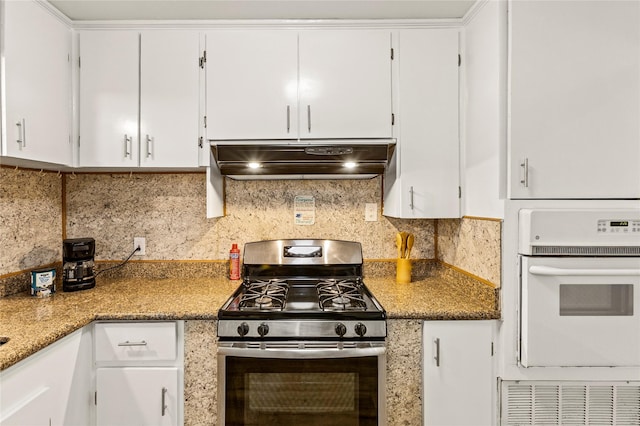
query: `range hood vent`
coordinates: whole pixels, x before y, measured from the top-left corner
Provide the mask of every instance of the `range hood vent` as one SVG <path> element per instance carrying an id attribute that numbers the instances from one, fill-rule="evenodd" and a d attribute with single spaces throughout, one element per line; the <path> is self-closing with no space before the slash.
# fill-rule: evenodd
<path id="1" fill-rule="evenodd" d="M 391 139 L 353 140 L 325 143 L 275 143 L 271 141 L 260 143 L 256 141 L 244 142 L 211 142 L 211 148 L 214 159 L 221 174 L 238 179 L 266 179 L 281 178 L 285 179 L 353 178 L 362 178 L 371 177 L 384 173 L 395 148 L 395 140 Z"/>

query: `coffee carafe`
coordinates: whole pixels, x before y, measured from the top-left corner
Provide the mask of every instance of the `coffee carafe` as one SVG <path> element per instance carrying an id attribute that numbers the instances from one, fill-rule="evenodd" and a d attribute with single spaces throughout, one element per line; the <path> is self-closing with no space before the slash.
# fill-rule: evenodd
<path id="1" fill-rule="evenodd" d="M 95 240 L 92 238 L 76 238 L 74 239 L 67 239 L 63 240 L 63 291 L 67 292 L 87 289 L 95 287 L 94 261 L 95 249 Z"/>

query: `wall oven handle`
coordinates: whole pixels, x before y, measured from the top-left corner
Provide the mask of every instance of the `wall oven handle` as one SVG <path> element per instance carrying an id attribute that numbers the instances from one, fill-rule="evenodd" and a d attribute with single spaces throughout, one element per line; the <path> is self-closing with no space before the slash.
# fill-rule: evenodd
<path id="1" fill-rule="evenodd" d="M 640 269 L 588 269 L 584 268 L 576 269 L 541 266 L 535 265 L 537 266 L 530 266 L 529 271 L 532 275 L 551 276 L 640 276 Z"/>
<path id="2" fill-rule="evenodd" d="M 273 349 L 269 348 L 263 349 L 258 349 L 242 347 L 230 347 L 218 346 L 218 355 L 241 357 L 262 358 L 299 359 L 345 358 L 360 357 L 379 356 L 384 354 L 386 350 L 384 346 L 375 347 L 340 349 L 333 348 L 329 349 L 295 349 L 291 348 L 283 349 Z"/>

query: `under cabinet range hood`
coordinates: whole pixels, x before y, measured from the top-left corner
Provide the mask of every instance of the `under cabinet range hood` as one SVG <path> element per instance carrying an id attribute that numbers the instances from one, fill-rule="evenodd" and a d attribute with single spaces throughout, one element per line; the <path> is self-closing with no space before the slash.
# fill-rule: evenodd
<path id="1" fill-rule="evenodd" d="M 279 179 L 368 178 L 384 173 L 385 169 L 391 160 L 396 143 L 395 139 L 368 139 L 366 140 L 344 140 L 327 142 L 327 140 L 309 141 L 305 143 L 293 143 L 269 141 L 262 143 L 255 141 L 246 142 L 242 141 L 211 141 L 212 155 L 221 174 L 237 179 Z"/>

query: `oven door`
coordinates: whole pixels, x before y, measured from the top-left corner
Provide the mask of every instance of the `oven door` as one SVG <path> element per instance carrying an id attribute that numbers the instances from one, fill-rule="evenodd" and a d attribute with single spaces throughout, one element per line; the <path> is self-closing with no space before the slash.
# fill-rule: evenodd
<path id="1" fill-rule="evenodd" d="M 221 342 L 218 351 L 218 394 L 220 423 L 228 426 L 235 425 L 285 426 L 290 425 L 322 426 L 373 425 L 384 424 L 385 378 L 385 367 L 386 363 L 384 343 L 353 343 L 309 342 L 235 343 Z"/>
<path id="2" fill-rule="evenodd" d="M 582 366 L 640 366 L 640 258 L 528 257 L 521 255 L 520 362 L 523 367 Z"/>

